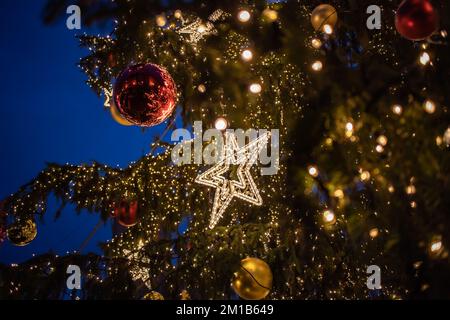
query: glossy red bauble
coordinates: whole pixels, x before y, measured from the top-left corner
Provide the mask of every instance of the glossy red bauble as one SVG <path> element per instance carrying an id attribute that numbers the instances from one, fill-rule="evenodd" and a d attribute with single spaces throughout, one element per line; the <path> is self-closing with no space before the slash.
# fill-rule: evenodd
<path id="1" fill-rule="evenodd" d="M 133 201 L 129 202 L 125 201 L 121 201 L 120 203 L 114 204 L 113 215 L 117 220 L 119 224 L 125 227 L 131 227 L 137 224 L 138 220 L 139 207 L 137 201 Z"/>
<path id="2" fill-rule="evenodd" d="M 115 83 L 113 93 L 113 98 L 116 106 L 122 116 L 131 123 L 140 126 L 148 127 L 160 124 L 172 114 L 176 106 L 177 95 L 175 83 L 169 73 L 161 67 L 153 64 L 140 64 L 130 66 L 121 72 Z"/>
<path id="3" fill-rule="evenodd" d="M 433 34 L 437 30 L 439 22 L 438 14 L 429 0 L 404 0 L 400 5 L 396 13 L 395 24 L 397 31 L 404 37 L 410 40 L 422 40 L 427 38 Z"/>

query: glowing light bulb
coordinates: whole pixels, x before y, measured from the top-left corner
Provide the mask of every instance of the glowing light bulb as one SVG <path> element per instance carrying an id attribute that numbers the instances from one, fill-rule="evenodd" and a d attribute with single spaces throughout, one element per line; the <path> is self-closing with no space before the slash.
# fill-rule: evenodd
<path id="1" fill-rule="evenodd" d="M 254 83 L 250 85 L 249 89 L 251 93 L 257 94 L 261 92 L 262 90 L 262 88 L 260 84 L 258 83 Z"/>
<path id="2" fill-rule="evenodd" d="M 406 187 L 406 193 L 410 195 L 413 194 L 415 194 L 416 193 L 416 189 L 414 185 L 410 185 Z"/>
<path id="3" fill-rule="evenodd" d="M 423 52 L 422 52 L 419 58 L 419 60 L 422 65 L 426 65 L 429 64 L 431 59 L 429 54 L 425 51 Z"/>
<path id="4" fill-rule="evenodd" d="M 370 173 L 367 171 L 363 171 L 360 173 L 360 177 L 362 181 L 366 181 L 370 179 Z"/>
<path id="5" fill-rule="evenodd" d="M 218 117 L 220 118 L 217 118 L 214 125 L 217 130 L 223 131 L 228 128 L 228 123 L 226 119 L 222 117 Z"/>
<path id="6" fill-rule="evenodd" d="M 309 166 L 308 169 L 308 173 L 313 177 L 317 177 L 319 174 L 319 172 L 316 166 Z"/>
<path id="7" fill-rule="evenodd" d="M 372 238 L 376 238 L 379 234 L 379 232 L 378 228 L 372 228 L 369 232 L 369 236 Z"/>
<path id="8" fill-rule="evenodd" d="M 313 47 L 313 48 L 318 49 L 322 46 L 322 41 L 320 39 L 314 38 L 313 38 L 311 42 L 311 43 Z"/>
<path id="9" fill-rule="evenodd" d="M 336 219 L 334 212 L 330 210 L 327 210 L 323 212 L 323 218 L 326 223 L 331 224 L 335 223 Z"/>
<path id="10" fill-rule="evenodd" d="M 353 124 L 351 122 L 347 122 L 345 126 L 346 130 L 346 131 L 350 131 L 353 132 Z"/>
<path id="11" fill-rule="evenodd" d="M 384 147 L 381 145 L 377 145 L 376 148 L 375 148 L 378 153 L 382 153 L 384 151 Z"/>
<path id="12" fill-rule="evenodd" d="M 352 137 L 354 129 L 354 128 L 353 124 L 351 122 L 347 122 L 345 126 L 345 134 L 347 138 L 348 138 Z"/>
<path id="13" fill-rule="evenodd" d="M 436 108 L 436 106 L 434 102 L 430 100 L 426 100 L 424 104 L 424 108 L 427 113 L 432 114 L 435 112 Z"/>
<path id="14" fill-rule="evenodd" d="M 383 135 L 380 135 L 377 139 L 378 144 L 380 144 L 382 146 L 386 146 L 386 145 L 388 141 L 387 137 Z"/>
<path id="15" fill-rule="evenodd" d="M 163 15 L 158 15 L 156 18 L 156 22 L 157 26 L 162 27 L 164 27 L 166 25 L 167 21 L 166 17 Z"/>
<path id="16" fill-rule="evenodd" d="M 448 127 L 444 133 L 443 138 L 442 137 L 444 144 L 445 142 L 446 146 L 450 146 L 450 127 Z"/>
<path id="17" fill-rule="evenodd" d="M 430 248 L 431 252 L 435 253 L 441 250 L 443 246 L 442 245 L 442 241 L 440 240 L 436 240 L 431 243 Z"/>
<path id="18" fill-rule="evenodd" d="M 246 10 L 240 10 L 238 14 L 238 18 L 240 22 L 248 22 L 250 20 L 251 16 L 250 12 Z"/>
<path id="19" fill-rule="evenodd" d="M 401 114 L 403 109 L 401 105 L 395 104 L 397 105 L 393 105 L 392 108 L 392 110 L 394 114 L 399 115 Z"/>
<path id="20" fill-rule="evenodd" d="M 311 66 L 311 68 L 315 71 L 321 71 L 323 67 L 323 65 L 321 61 L 318 60 L 314 62 Z"/>
<path id="21" fill-rule="evenodd" d="M 331 25 L 327 24 L 326 23 L 323 27 L 323 31 L 327 34 L 329 34 L 329 35 L 333 33 L 333 27 Z"/>
<path id="22" fill-rule="evenodd" d="M 241 53 L 241 56 L 244 61 L 248 61 L 252 60 L 253 56 L 253 54 L 251 50 L 247 49 L 245 50 Z"/>
<path id="23" fill-rule="evenodd" d="M 202 93 L 206 92 L 206 88 L 205 85 L 201 84 L 197 87 L 197 90 L 201 93 Z"/>

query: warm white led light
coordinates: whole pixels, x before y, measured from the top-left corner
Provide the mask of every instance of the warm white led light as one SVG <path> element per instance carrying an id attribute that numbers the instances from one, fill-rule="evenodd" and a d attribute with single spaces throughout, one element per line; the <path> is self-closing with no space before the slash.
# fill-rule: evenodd
<path id="1" fill-rule="evenodd" d="M 241 53 L 241 56 L 244 61 L 248 61 L 252 60 L 253 56 L 253 54 L 251 50 L 247 49 L 245 50 Z"/>
<path id="2" fill-rule="evenodd" d="M 317 177 L 319 173 L 317 167 L 315 166 L 309 166 L 308 169 L 308 173 L 313 177 Z"/>
<path id="3" fill-rule="evenodd" d="M 376 238 L 378 236 L 379 232 L 378 228 L 372 228 L 369 232 L 369 236 L 372 238 Z"/>
<path id="4" fill-rule="evenodd" d="M 402 113 L 402 109 L 403 109 L 401 105 L 395 104 L 397 105 L 393 105 L 392 108 L 393 113 L 399 115 Z"/>
<path id="5" fill-rule="evenodd" d="M 377 143 L 381 145 L 382 146 L 386 146 L 388 141 L 387 137 L 383 135 L 380 135 L 377 139 Z"/>
<path id="6" fill-rule="evenodd" d="M 323 212 L 323 218 L 325 222 L 331 224 L 335 222 L 336 220 L 334 212 L 330 210 L 327 210 Z"/>
<path id="7" fill-rule="evenodd" d="M 360 177 L 362 181 L 366 181 L 370 179 L 370 173 L 367 171 L 362 171 L 360 175 Z"/>
<path id="8" fill-rule="evenodd" d="M 333 27 L 331 25 L 327 24 L 326 23 L 323 27 L 323 31 L 327 34 L 332 34 L 333 32 Z"/>
<path id="9" fill-rule="evenodd" d="M 202 84 L 200 84 L 197 88 L 197 90 L 201 93 L 207 92 L 206 91 L 206 86 Z"/>
<path id="10" fill-rule="evenodd" d="M 163 15 L 158 15 L 156 18 L 156 24 L 160 27 L 164 27 L 166 25 L 167 21 L 166 17 Z"/>
<path id="11" fill-rule="evenodd" d="M 214 124 L 216 129 L 222 131 L 228 128 L 228 123 L 226 119 L 222 117 L 220 117 L 216 119 L 215 124 Z"/>
<path id="12" fill-rule="evenodd" d="M 431 114 L 435 112 L 436 108 L 436 106 L 434 102 L 430 100 L 426 100 L 424 104 L 424 108 L 427 113 Z"/>
<path id="13" fill-rule="evenodd" d="M 241 10 L 240 12 L 239 10 L 238 17 L 239 21 L 244 22 L 248 22 L 250 20 L 251 16 L 250 12 L 246 10 Z"/>
<path id="14" fill-rule="evenodd" d="M 439 239 L 439 241 L 436 241 L 431 244 L 430 249 L 432 252 L 436 252 L 440 250 L 442 247 L 442 243 Z"/>
<path id="15" fill-rule="evenodd" d="M 314 38 L 313 38 L 311 42 L 312 46 L 316 49 L 319 49 L 322 45 L 322 41 L 320 39 Z"/>
<path id="16" fill-rule="evenodd" d="M 251 92 L 255 94 L 260 93 L 262 90 L 262 88 L 260 84 L 258 83 L 254 83 L 252 84 L 251 84 L 249 88 L 250 92 Z"/>
<path id="17" fill-rule="evenodd" d="M 420 56 L 419 60 L 422 65 L 428 65 L 426 64 L 430 63 L 430 59 L 431 61 L 429 54 L 426 52 L 422 52 Z"/>
<path id="18" fill-rule="evenodd" d="M 318 60 L 314 62 L 311 66 L 311 68 L 315 71 L 321 71 L 323 67 L 323 63 L 320 61 Z"/>

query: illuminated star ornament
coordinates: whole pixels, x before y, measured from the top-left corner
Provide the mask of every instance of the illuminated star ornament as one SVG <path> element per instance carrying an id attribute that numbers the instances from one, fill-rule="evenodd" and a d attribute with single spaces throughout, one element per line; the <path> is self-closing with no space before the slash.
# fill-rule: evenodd
<path id="1" fill-rule="evenodd" d="M 206 22 L 203 22 L 201 18 L 196 18 L 193 22 L 186 25 L 177 30 L 177 33 L 181 34 L 185 34 L 189 35 L 189 42 L 194 45 L 200 40 L 206 36 L 212 34 L 217 34 L 217 30 L 215 28 L 213 23 L 220 19 L 222 17 L 226 15 L 222 10 L 218 9 L 211 14 Z"/>
<path id="2" fill-rule="evenodd" d="M 225 132 L 225 147 L 220 161 L 215 165 L 197 177 L 195 181 L 197 183 L 216 188 L 212 212 L 209 225 L 210 229 L 214 228 L 222 216 L 233 198 L 235 197 L 248 202 L 254 205 L 262 206 L 262 200 L 257 187 L 251 175 L 250 170 L 252 166 L 256 161 L 261 151 L 267 145 L 270 133 L 266 133 L 239 149 L 236 137 L 233 133 Z"/>

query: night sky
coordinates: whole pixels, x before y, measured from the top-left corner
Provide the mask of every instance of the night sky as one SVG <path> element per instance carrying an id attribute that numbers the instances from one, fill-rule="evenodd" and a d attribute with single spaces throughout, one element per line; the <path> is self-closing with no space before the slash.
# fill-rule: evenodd
<path id="1" fill-rule="evenodd" d="M 64 19 L 51 26 L 44 26 L 41 19 L 42 10 L 46 1 L 14 0 L 1 0 L 0 5 L 1 18 L 0 83 L 0 95 L 2 102 L 0 109 L 0 118 L 2 122 L 0 129 L 2 155 L 0 162 L 0 199 L 3 199 L 36 176 L 45 166 L 46 162 L 68 163 L 75 164 L 88 163 L 93 160 L 110 165 L 125 167 L 131 162 L 138 159 L 149 151 L 154 134 L 162 132 L 164 124 L 144 132 L 138 127 L 124 127 L 114 122 L 108 111 L 103 109 L 103 101 L 85 83 L 86 77 L 76 65 L 80 58 L 88 53 L 79 47 L 75 35 L 83 32 L 95 34 L 107 34 L 111 31 L 108 27 L 103 30 L 84 29 L 80 30 L 67 30 Z M 78 250 L 85 239 L 99 221 L 99 215 L 83 212 L 78 216 L 71 207 L 66 207 L 61 217 L 55 221 L 56 202 L 53 198 L 43 221 L 38 222 L 38 237 L 26 247 L 14 247 L 6 240 L 0 247 L 0 263 L 18 263 L 28 259 L 34 254 L 39 254 L 51 251 L 60 254 L 70 251 Z M 98 243 L 111 238 L 111 220 L 97 231 L 83 252 L 99 252 Z"/>

